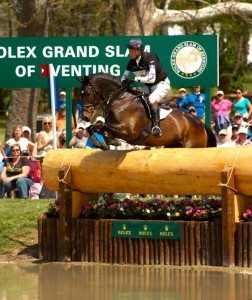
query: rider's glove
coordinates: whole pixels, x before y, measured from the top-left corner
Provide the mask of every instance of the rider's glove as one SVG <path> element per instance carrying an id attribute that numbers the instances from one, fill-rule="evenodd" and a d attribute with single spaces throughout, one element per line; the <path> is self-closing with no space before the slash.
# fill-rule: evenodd
<path id="1" fill-rule="evenodd" d="M 125 85 L 128 85 L 133 83 L 134 81 L 134 80 L 128 77 L 127 77 L 121 82 Z"/>

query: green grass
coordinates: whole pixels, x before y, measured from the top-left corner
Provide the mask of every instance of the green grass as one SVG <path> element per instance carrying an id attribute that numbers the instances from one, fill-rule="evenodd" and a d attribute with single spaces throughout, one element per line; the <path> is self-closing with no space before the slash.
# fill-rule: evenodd
<path id="1" fill-rule="evenodd" d="M 33 247 L 37 247 L 37 220 L 39 215 L 44 212 L 47 211 L 49 204 L 54 202 L 54 199 L 44 200 L 17 200 L 5 199 L 0 201 L 0 255 L 7 254 L 17 254 L 21 251 L 25 251 L 29 252 L 29 248 Z"/>

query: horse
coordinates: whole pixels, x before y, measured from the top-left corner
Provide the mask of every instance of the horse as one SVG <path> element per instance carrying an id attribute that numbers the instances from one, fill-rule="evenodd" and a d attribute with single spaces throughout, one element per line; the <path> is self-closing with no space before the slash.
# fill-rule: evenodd
<path id="1" fill-rule="evenodd" d="M 162 146 L 167 148 L 172 147 L 197 148 L 212 147 L 216 147 L 216 139 L 211 129 L 205 126 L 203 122 L 196 117 L 188 113 L 183 112 L 178 109 L 172 109 L 162 121 L 161 119 L 160 126 L 163 133 L 161 137 L 156 137 L 151 134 L 152 123 L 150 114 L 143 94 L 136 92 L 127 85 L 122 84 L 118 78 L 109 74 L 101 73 L 85 76 L 78 80 L 81 82 L 81 97 L 84 105 L 84 109 L 91 119 L 97 109 L 101 112 L 105 120 L 107 130 L 113 137 L 121 139 L 132 145 L 141 145 L 151 147 L 157 147 Z"/>

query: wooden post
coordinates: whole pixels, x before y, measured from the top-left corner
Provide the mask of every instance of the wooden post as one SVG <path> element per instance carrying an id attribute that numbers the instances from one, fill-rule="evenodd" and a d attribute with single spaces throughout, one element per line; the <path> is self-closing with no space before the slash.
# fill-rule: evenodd
<path id="1" fill-rule="evenodd" d="M 228 187 L 234 188 L 234 183 L 233 168 L 227 168 L 221 172 L 221 179 L 222 201 L 222 265 L 226 267 L 234 266 L 235 262 L 235 219 L 234 196 L 234 192 Z"/>
<path id="2" fill-rule="evenodd" d="M 59 254 L 58 261 L 71 261 L 71 233 L 72 211 L 72 192 L 70 184 L 71 180 L 71 175 L 69 169 L 67 172 L 66 168 L 63 168 L 58 171 L 59 177 L 59 215 L 60 229 L 60 233 L 58 237 L 60 240 L 58 244 L 61 249 L 59 249 Z M 61 180 L 64 179 L 64 181 Z"/>

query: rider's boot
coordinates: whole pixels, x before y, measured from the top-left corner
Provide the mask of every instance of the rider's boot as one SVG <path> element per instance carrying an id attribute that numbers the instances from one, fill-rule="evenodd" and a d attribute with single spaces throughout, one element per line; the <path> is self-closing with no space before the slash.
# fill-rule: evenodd
<path id="1" fill-rule="evenodd" d="M 156 137 L 160 137 L 162 136 L 162 132 L 160 126 L 160 111 L 157 105 L 153 105 L 152 103 L 151 107 L 151 111 L 153 127 L 152 130 L 152 135 Z"/>

